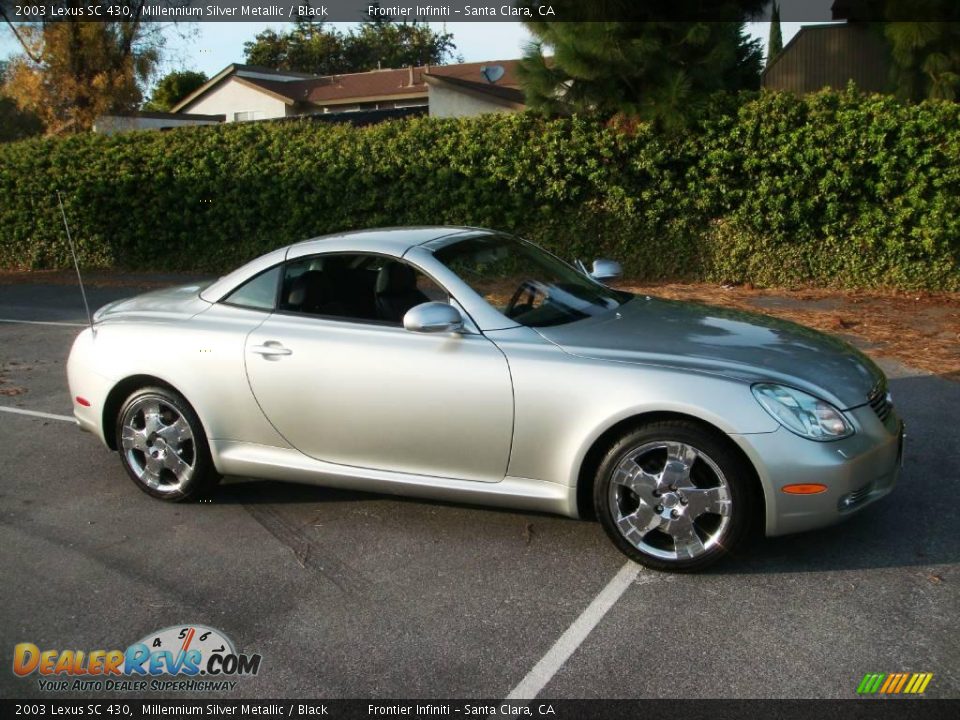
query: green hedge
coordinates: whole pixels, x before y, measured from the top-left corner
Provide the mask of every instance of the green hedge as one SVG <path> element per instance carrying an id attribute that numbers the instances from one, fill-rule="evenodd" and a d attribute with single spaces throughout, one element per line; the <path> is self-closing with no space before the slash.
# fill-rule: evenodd
<path id="1" fill-rule="evenodd" d="M 647 279 L 694 279 L 774 285 L 807 284 L 960 290 L 960 109 L 955 103 L 900 104 L 892 99 L 845 92 L 806 97 L 767 93 L 716 113 L 684 138 L 659 135 L 644 127 L 628 135 L 582 119 L 547 121 L 528 115 L 500 115 L 458 120 L 418 119 L 357 128 L 304 121 L 247 124 L 0 144 L 0 268 L 62 268 L 70 262 L 53 192 L 61 189 L 85 266 L 223 272 L 271 248 L 328 232 L 389 225 L 468 224 L 511 230 L 572 259 L 609 255 L 622 260 L 629 275 Z"/>

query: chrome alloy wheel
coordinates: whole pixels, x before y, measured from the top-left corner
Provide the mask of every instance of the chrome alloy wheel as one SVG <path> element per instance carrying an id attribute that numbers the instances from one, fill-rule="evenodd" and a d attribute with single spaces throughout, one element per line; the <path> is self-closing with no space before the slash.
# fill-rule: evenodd
<path id="1" fill-rule="evenodd" d="M 656 441 L 644 444 L 632 450 L 619 461 L 611 477 L 608 495 L 609 506 L 616 526 L 625 539 L 643 553 L 666 560 L 683 560 L 697 558 L 718 544 L 730 522 L 732 507 L 730 485 L 717 464 L 701 450 L 681 442 Z"/>
<path id="2" fill-rule="evenodd" d="M 180 411 L 166 400 L 151 394 L 138 399 L 127 407 L 122 418 L 121 444 L 128 464 L 142 484 L 160 493 L 176 492 L 189 481 L 195 469 L 196 457 L 195 441 L 189 424 Z"/>

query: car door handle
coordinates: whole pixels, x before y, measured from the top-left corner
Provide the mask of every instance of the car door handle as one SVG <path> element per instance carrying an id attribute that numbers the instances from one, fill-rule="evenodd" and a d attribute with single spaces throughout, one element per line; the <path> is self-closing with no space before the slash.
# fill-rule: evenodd
<path id="1" fill-rule="evenodd" d="M 288 356 L 292 354 L 292 350 L 284 347 L 278 341 L 267 341 L 262 345 L 251 346 L 250 351 L 263 356 L 268 359 L 273 357 L 284 356 Z"/>

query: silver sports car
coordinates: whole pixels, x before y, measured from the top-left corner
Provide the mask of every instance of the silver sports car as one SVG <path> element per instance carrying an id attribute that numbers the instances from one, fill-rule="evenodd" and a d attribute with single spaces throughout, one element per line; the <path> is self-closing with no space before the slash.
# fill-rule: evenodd
<path id="1" fill-rule="evenodd" d="M 612 261 L 596 261 L 591 274 L 511 235 L 476 228 L 424 227 L 365 231 L 318 238 L 275 250 L 208 285 L 166 289 L 104 306 L 74 342 L 67 370 L 77 423 L 117 452 L 133 483 L 155 498 L 181 502 L 210 492 L 221 475 L 258 477 L 598 518 L 618 549 L 652 568 L 689 571 L 702 568 L 734 549 L 755 523 L 774 536 L 836 523 L 890 492 L 898 476 L 903 433 L 882 372 L 865 356 L 842 342 L 801 326 L 757 315 L 625 293 L 605 285 L 620 269 Z"/>

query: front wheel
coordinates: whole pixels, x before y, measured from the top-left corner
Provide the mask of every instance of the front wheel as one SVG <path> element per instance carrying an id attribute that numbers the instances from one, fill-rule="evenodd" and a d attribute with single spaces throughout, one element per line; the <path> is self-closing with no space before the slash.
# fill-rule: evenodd
<path id="1" fill-rule="evenodd" d="M 751 469 L 726 441 L 695 423 L 682 420 L 671 420 L 646 424 L 625 435 L 607 452 L 600 466 L 594 488 L 594 504 L 597 515 L 606 532 L 621 551 L 639 563 L 655 569 L 688 572 L 702 569 L 722 558 L 742 541 L 748 528 L 754 501 L 751 484 Z"/>
<path id="2" fill-rule="evenodd" d="M 129 396 L 121 409 L 116 422 L 116 442 L 124 466 L 129 476 L 139 488 L 151 496 L 173 502 L 195 499 L 207 494 L 221 479 L 213 466 L 204 432 L 199 419 L 185 399 L 174 391 L 159 387 L 148 387 L 136 391 Z"/>

